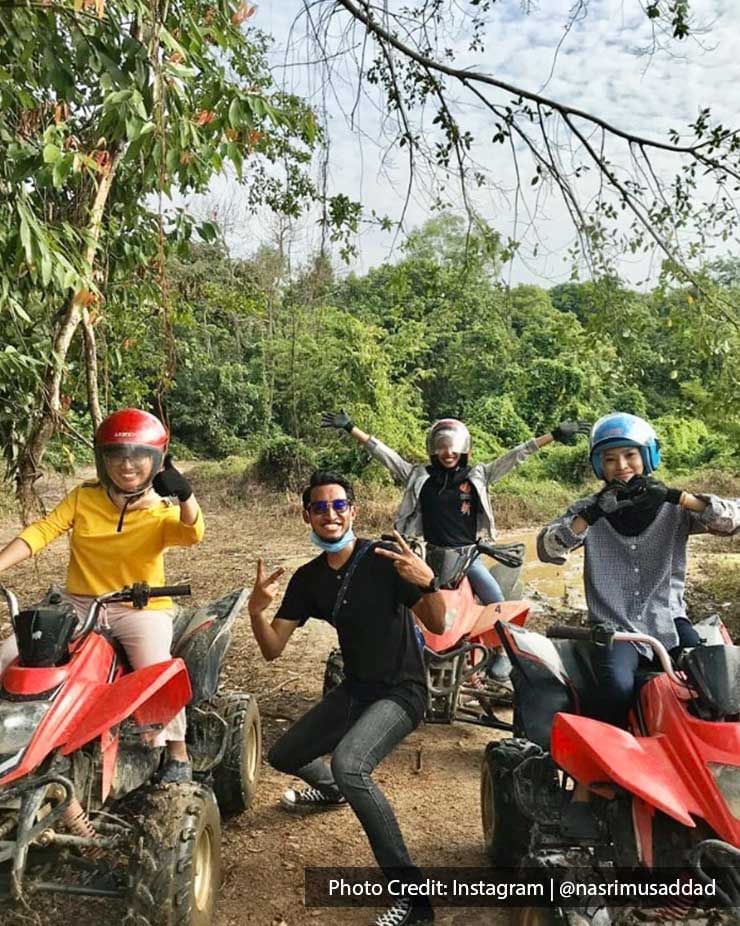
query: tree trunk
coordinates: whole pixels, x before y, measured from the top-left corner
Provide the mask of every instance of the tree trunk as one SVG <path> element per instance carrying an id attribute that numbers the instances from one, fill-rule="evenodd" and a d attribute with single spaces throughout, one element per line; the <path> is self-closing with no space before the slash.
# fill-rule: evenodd
<path id="1" fill-rule="evenodd" d="M 100 405 L 99 392 L 98 364 L 95 331 L 87 309 L 82 311 L 82 319 L 85 355 L 88 403 L 93 425 L 93 430 L 96 431 L 102 421 L 103 417 Z"/>
<path id="2" fill-rule="evenodd" d="M 20 453 L 16 478 L 16 493 L 20 503 L 24 520 L 41 507 L 34 492 L 34 483 L 41 476 L 40 467 L 48 443 L 56 432 L 63 415 L 62 402 L 62 387 L 69 348 L 81 321 L 85 320 L 85 349 L 89 404 L 95 427 L 102 418 L 99 404 L 97 360 L 95 338 L 86 305 L 87 291 L 82 289 L 71 299 L 59 322 L 52 342 L 51 359 L 45 373 L 36 420 L 25 446 Z M 91 279 L 99 242 L 105 208 L 117 166 L 126 148 L 112 154 L 108 171 L 100 178 L 91 209 L 84 263 Z"/>

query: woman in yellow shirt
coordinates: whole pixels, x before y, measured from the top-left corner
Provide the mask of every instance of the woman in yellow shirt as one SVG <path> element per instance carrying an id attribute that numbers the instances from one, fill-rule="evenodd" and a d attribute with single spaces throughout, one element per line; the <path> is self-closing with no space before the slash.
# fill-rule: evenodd
<path id="1" fill-rule="evenodd" d="M 92 598 L 142 581 L 152 586 L 165 585 L 163 552 L 167 547 L 194 545 L 202 539 L 204 531 L 203 515 L 186 479 L 175 469 L 166 453 L 169 435 L 157 417 L 136 409 L 123 409 L 104 419 L 95 435 L 95 452 L 98 481 L 80 485 L 67 495 L 50 514 L 27 527 L 0 552 L 0 573 L 34 555 L 63 533 L 70 533 L 70 556 L 64 592 L 81 619 L 86 613 Z M 170 598 L 151 599 L 144 611 L 122 604 L 107 604 L 102 621 L 123 646 L 134 670 L 171 658 L 173 604 Z M 163 782 L 190 780 L 192 773 L 185 744 L 185 713 L 183 709 L 153 741 L 153 746 L 167 745 L 168 759 L 161 776 Z M 0 676 L 18 653 L 14 636 L 0 646 Z"/>

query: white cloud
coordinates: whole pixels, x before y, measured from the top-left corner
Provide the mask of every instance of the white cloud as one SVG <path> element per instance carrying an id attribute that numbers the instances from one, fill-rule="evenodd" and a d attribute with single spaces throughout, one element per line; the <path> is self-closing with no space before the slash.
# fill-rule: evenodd
<path id="1" fill-rule="evenodd" d="M 593 113 L 622 128 L 665 140 L 669 128 L 683 129 L 695 119 L 699 107 L 711 105 L 714 117 L 732 126 L 737 117 L 737 88 L 740 84 L 740 5 L 729 0 L 693 0 L 691 8 L 696 21 L 713 24 L 712 32 L 695 41 L 675 43 L 649 57 L 635 55 L 635 50 L 650 46 L 651 26 L 636 0 L 589 0 L 588 15 L 564 36 L 563 28 L 575 0 L 544 0 L 529 15 L 523 14 L 519 0 L 499 0 L 492 10 L 486 53 L 480 57 L 468 53 L 464 37 L 458 38 L 456 64 L 483 69 L 516 86 L 526 87 Z M 300 0 L 261 5 L 253 23 L 276 38 L 272 59 L 277 77 L 317 106 L 326 105 L 331 143 L 330 189 L 362 200 L 371 209 L 398 218 L 406 192 L 407 162 L 404 152 L 387 152 L 381 129 L 382 95 L 371 88 L 356 99 L 356 71 L 350 60 L 337 60 L 332 86 L 325 85 L 319 68 L 301 65 L 317 55 Z M 493 225 L 506 234 L 513 232 L 515 175 L 507 146 L 491 144 L 492 122 L 487 113 L 465 109 L 477 141 L 475 155 L 499 181 L 500 191 L 476 201 Z M 542 243 L 539 256 L 517 261 L 512 271 L 514 280 L 557 281 L 568 273 L 561 255 L 573 235 L 566 212 L 558 200 L 550 199 L 535 229 Z M 357 269 L 361 271 L 388 257 L 392 236 L 371 229 L 360 235 Z M 408 226 L 424 221 L 432 203 L 423 187 L 414 191 L 407 215 Z M 625 261 L 622 272 L 643 277 L 647 268 L 642 260 Z M 331 2 L 312 4 L 314 16 L 326 11 Z M 336 19 L 333 28 L 335 36 L 345 20 Z M 562 44 L 553 69 L 554 52 L 562 38 Z M 354 126 L 347 120 L 353 111 Z"/>

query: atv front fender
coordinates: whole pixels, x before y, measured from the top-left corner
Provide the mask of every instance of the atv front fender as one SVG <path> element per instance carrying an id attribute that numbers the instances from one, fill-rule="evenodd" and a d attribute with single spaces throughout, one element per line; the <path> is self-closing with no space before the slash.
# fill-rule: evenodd
<path id="1" fill-rule="evenodd" d="M 62 748 L 63 754 L 68 755 L 132 715 L 139 725 L 158 724 L 165 725 L 189 702 L 192 694 L 190 682 L 184 662 L 179 657 L 145 667 L 125 675 L 113 684 L 97 685 L 90 700 L 91 706 L 71 728 L 69 737 Z"/>
<path id="2" fill-rule="evenodd" d="M 696 827 L 691 815 L 698 815 L 702 812 L 681 779 L 679 770 L 674 766 L 665 736 L 636 737 L 624 730 L 609 724 L 572 714 L 557 713 L 553 723 L 551 737 L 551 754 L 555 763 L 580 783 L 591 784 L 612 782 L 643 799 L 647 803 L 686 826 Z"/>

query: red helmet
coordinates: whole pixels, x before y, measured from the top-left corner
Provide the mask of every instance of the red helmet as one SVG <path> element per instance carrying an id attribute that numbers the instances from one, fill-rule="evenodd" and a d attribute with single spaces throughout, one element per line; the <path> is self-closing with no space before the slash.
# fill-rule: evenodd
<path id="1" fill-rule="evenodd" d="M 95 454 L 97 474 L 102 484 L 125 496 L 134 497 L 148 489 L 157 473 L 161 469 L 169 438 L 168 432 L 158 418 L 147 412 L 137 409 L 127 408 L 115 412 L 104 419 L 95 434 Z M 133 461 L 133 467 L 142 471 L 138 472 L 131 468 L 122 472 L 118 483 L 110 474 L 111 463 L 125 466 L 125 460 Z M 142 468 L 148 463 L 146 471 Z"/>
<path id="2" fill-rule="evenodd" d="M 432 459 L 436 456 L 442 446 L 449 446 L 449 449 L 467 459 L 471 451 L 471 436 L 466 426 L 459 419 L 445 418 L 436 421 L 428 431 L 426 443 L 428 455 Z"/>

